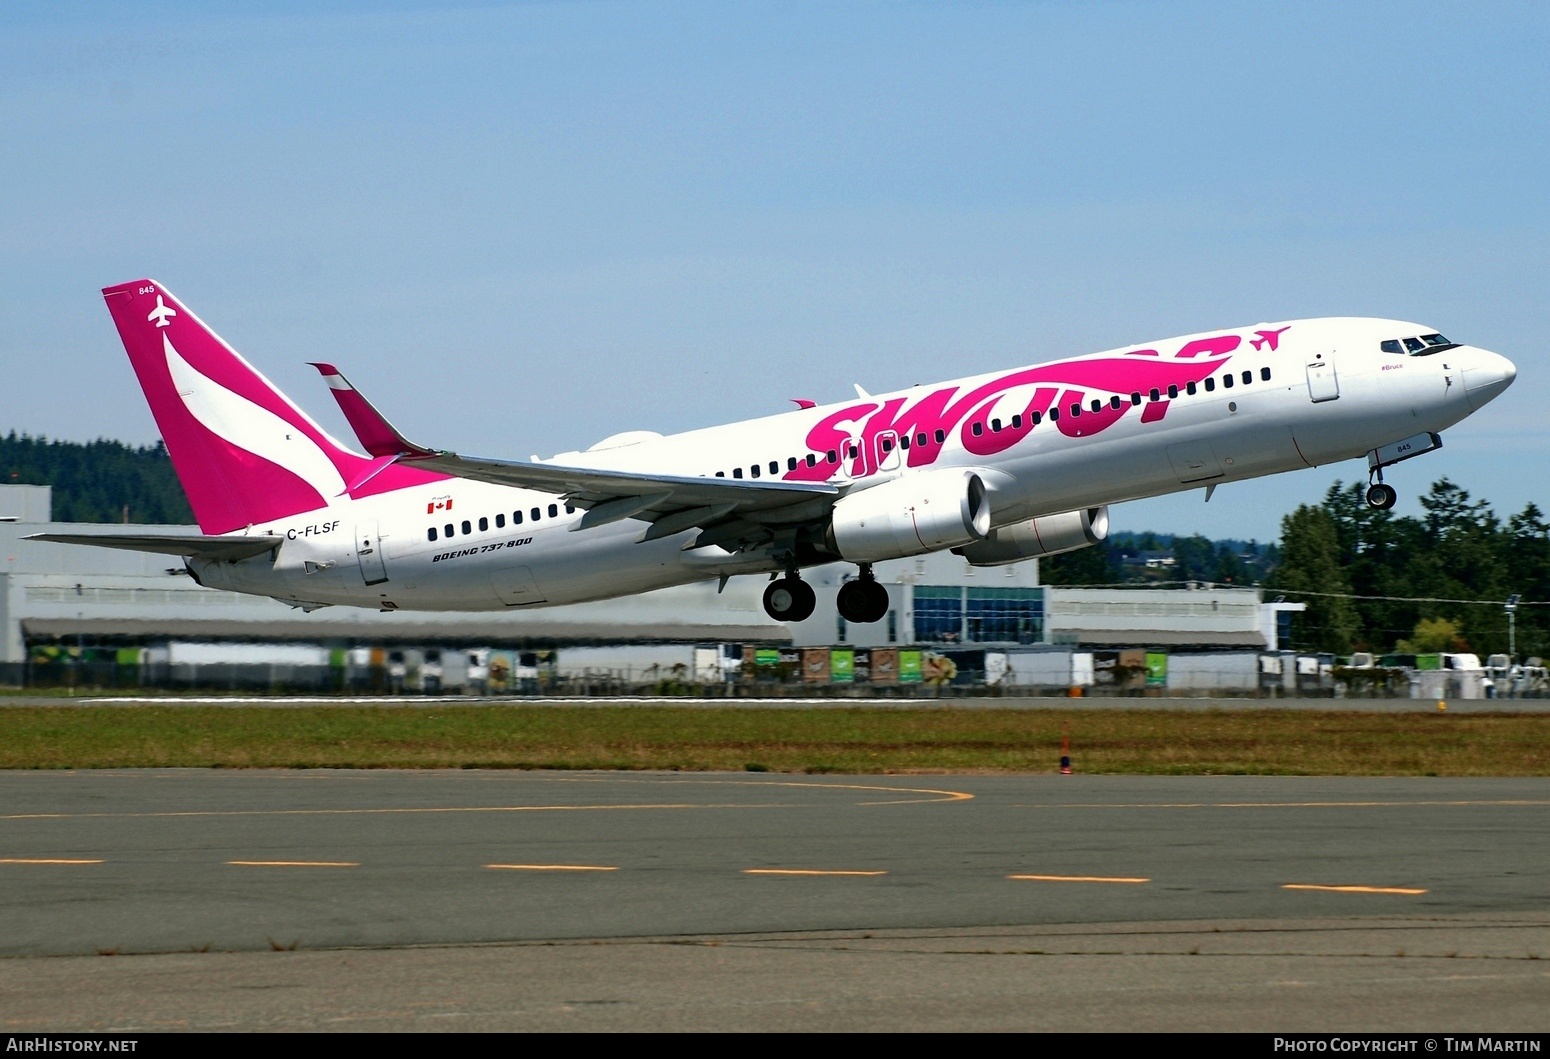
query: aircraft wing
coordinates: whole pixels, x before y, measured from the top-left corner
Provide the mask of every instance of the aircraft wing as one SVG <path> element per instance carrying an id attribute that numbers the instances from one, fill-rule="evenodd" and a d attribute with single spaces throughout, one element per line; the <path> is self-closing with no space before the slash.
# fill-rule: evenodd
<path id="1" fill-rule="evenodd" d="M 830 483 L 806 483 L 660 475 L 533 462 L 525 463 L 473 457 L 428 448 L 409 441 L 330 364 L 313 364 L 323 375 L 356 435 L 372 455 L 466 479 L 557 494 L 588 512 L 572 528 L 580 530 L 631 517 L 654 523 L 641 538 L 646 541 L 697 527 L 706 530 L 690 546 L 747 541 L 769 533 L 768 526 L 795 524 L 823 517 L 842 490 Z"/>
<path id="2" fill-rule="evenodd" d="M 238 560 L 253 557 L 275 549 L 282 543 L 282 538 L 269 536 L 253 537 L 230 536 L 126 534 L 76 534 L 45 533 L 26 536 L 21 539 L 68 544 L 85 545 L 125 550 L 216 560 Z"/>

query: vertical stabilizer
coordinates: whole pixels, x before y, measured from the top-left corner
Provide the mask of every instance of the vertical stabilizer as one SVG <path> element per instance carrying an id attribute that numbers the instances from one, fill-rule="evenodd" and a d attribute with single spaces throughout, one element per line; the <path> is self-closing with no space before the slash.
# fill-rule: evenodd
<path id="1" fill-rule="evenodd" d="M 347 487 L 366 460 L 342 447 L 160 284 L 146 278 L 102 291 L 201 529 L 207 533 L 223 533 L 329 506 Z"/>

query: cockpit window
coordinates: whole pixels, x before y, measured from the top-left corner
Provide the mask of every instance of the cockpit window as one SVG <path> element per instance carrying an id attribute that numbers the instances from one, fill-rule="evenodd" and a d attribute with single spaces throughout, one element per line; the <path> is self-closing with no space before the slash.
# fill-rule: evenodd
<path id="1" fill-rule="evenodd" d="M 1442 335 L 1434 333 L 1427 335 L 1379 342 L 1381 350 L 1386 353 L 1414 356 L 1425 356 L 1458 347 L 1458 343 L 1451 342 Z"/>

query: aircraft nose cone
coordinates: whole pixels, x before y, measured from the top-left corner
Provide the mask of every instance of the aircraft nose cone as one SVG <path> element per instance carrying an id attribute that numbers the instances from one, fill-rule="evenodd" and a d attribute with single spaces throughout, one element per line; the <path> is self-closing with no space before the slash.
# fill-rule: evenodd
<path id="1" fill-rule="evenodd" d="M 1505 391 L 1512 383 L 1517 375 L 1515 365 L 1505 357 L 1491 352 L 1480 350 L 1464 368 L 1462 378 L 1467 400 L 1472 409 L 1478 410 Z"/>

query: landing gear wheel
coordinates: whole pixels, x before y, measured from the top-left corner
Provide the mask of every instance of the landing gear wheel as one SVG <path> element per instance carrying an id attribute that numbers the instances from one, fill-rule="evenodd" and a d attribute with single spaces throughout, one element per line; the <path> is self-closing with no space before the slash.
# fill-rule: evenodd
<path id="1" fill-rule="evenodd" d="M 1367 502 L 1372 508 L 1379 510 L 1387 510 L 1393 508 L 1397 501 L 1397 491 L 1392 487 L 1383 483 L 1378 483 L 1370 486 L 1366 496 Z"/>
<path id="2" fill-rule="evenodd" d="M 767 614 L 774 620 L 784 622 L 801 622 L 810 616 L 815 608 L 816 598 L 813 589 L 805 582 L 795 577 L 787 576 L 771 582 L 763 594 L 763 604 Z"/>
<path id="3" fill-rule="evenodd" d="M 836 598 L 836 603 L 839 614 L 847 623 L 866 623 L 875 619 L 869 617 L 872 602 L 868 586 L 876 583 L 857 580 L 851 580 L 843 583 L 839 589 Z"/>
<path id="4" fill-rule="evenodd" d="M 864 615 L 860 620 L 866 623 L 874 623 L 883 619 L 888 612 L 890 600 L 888 592 L 885 586 L 875 581 L 865 581 L 861 583 L 867 587 L 867 607 Z"/>

